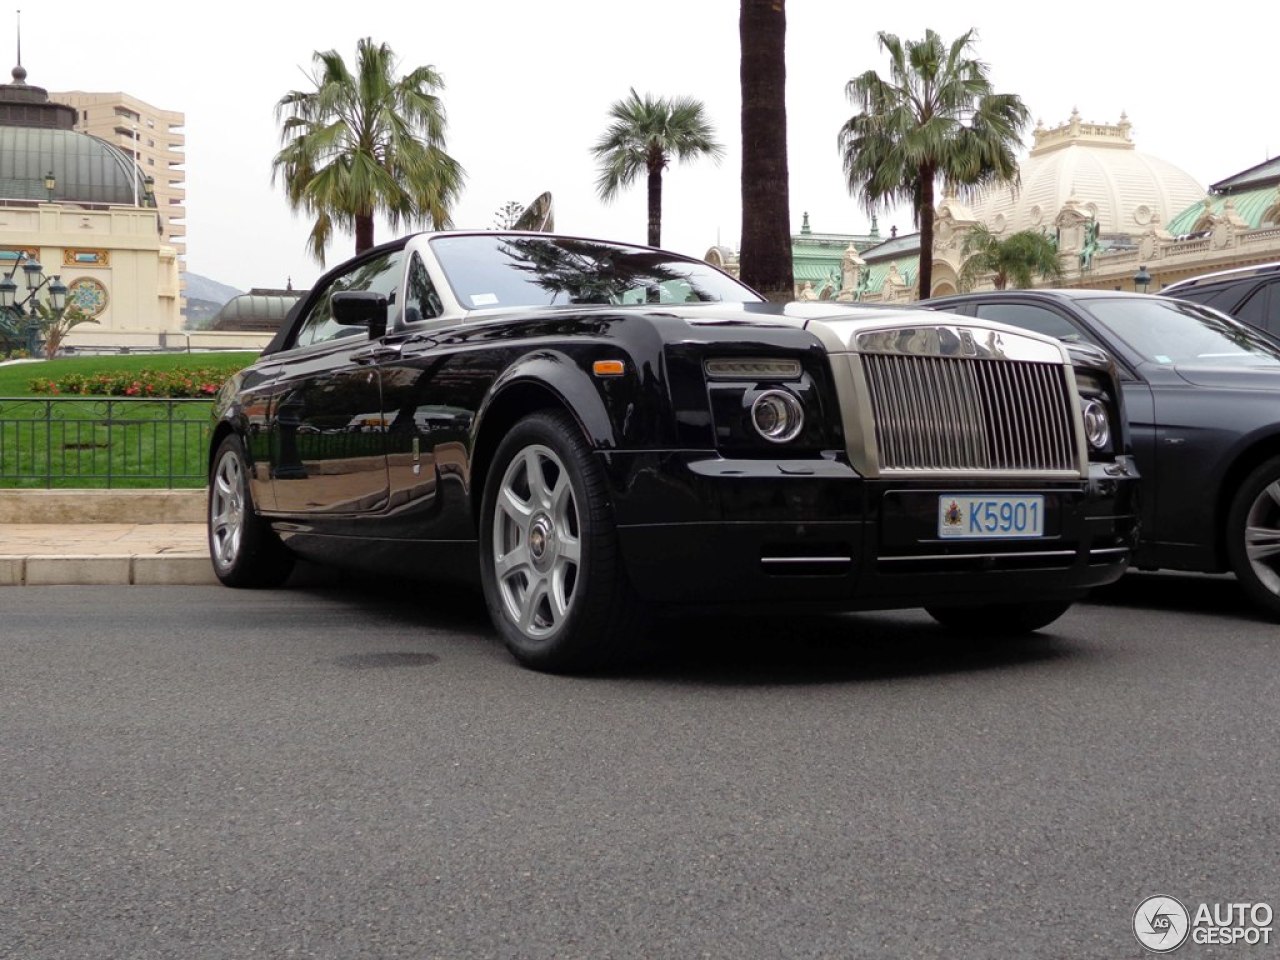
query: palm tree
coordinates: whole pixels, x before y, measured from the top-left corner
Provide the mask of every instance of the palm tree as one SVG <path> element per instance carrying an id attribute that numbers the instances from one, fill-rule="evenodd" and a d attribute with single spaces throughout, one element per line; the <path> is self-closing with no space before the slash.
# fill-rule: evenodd
<path id="1" fill-rule="evenodd" d="M 741 174 L 742 234 L 740 248 L 740 278 L 770 300 L 785 301 L 795 298 L 790 222 L 785 90 L 785 8 L 783 0 L 740 0 L 740 50 L 741 122 L 743 153 Z"/>
<path id="2" fill-rule="evenodd" d="M 965 238 L 962 249 L 964 259 L 959 278 L 961 290 L 971 290 L 982 277 L 991 276 L 996 289 L 1003 290 L 1010 286 L 1016 289 L 1033 287 L 1035 276 L 1052 282 L 1061 279 L 1063 272 L 1055 240 L 1042 232 L 1031 230 L 1022 230 L 1002 239 L 991 233 L 985 225 L 978 225 Z"/>
<path id="3" fill-rule="evenodd" d="M 862 110 L 845 123 L 838 135 L 849 191 L 859 195 L 866 212 L 875 214 L 883 203 L 910 202 L 920 234 L 919 296 L 928 297 L 931 290 L 935 187 L 940 180 L 944 187 L 962 197 L 989 183 L 1017 182 L 1018 172 L 1014 153 L 1030 113 L 1017 95 L 992 93 L 987 65 L 968 56 L 976 32 L 969 30 L 947 46 L 933 30 L 927 30 L 924 41 L 904 41 L 883 31 L 878 34 L 880 48 L 890 55 L 890 74 L 887 80 L 870 70 L 850 80 L 845 89 L 849 99 Z"/>
<path id="4" fill-rule="evenodd" d="M 445 111 L 437 94 L 444 82 L 432 66 L 420 66 L 396 80 L 396 60 L 390 47 L 365 38 L 358 42 L 355 74 L 336 51 L 314 53 L 313 90 L 288 92 L 275 106 L 283 147 L 273 160 L 273 180 L 282 176 L 291 208 L 316 218 L 307 246 L 321 265 L 325 263 L 325 248 L 335 228 L 354 229 L 357 253 L 374 246 L 374 214 L 382 213 L 394 229 L 402 223 L 430 223 L 437 229 L 450 225 L 450 208 L 460 193 L 465 175 L 461 166 L 445 152 Z"/>
<path id="5" fill-rule="evenodd" d="M 724 147 L 714 140 L 714 129 L 705 116 L 703 104 L 692 98 L 654 98 L 647 94 L 642 99 L 632 87 L 629 97 L 613 104 L 609 112 L 613 122 L 591 150 L 599 162 L 600 172 L 596 186 L 600 198 L 609 203 L 623 187 L 630 186 L 643 170 L 648 177 L 648 245 L 657 247 L 661 241 L 662 176 L 672 158 L 684 161 L 707 155 L 718 163 L 724 153 Z"/>

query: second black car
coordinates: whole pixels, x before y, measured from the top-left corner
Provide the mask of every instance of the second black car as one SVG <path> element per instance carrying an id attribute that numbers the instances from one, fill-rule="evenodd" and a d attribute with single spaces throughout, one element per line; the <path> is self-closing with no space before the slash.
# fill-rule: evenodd
<path id="1" fill-rule="evenodd" d="M 973 293 L 927 301 L 923 306 L 1005 323 L 1054 336 L 1068 343 L 1091 343 L 1106 348 L 1117 361 L 1142 486 L 1141 533 L 1134 564 L 1140 568 L 1234 573 L 1253 600 L 1271 616 L 1280 620 L 1280 342 L 1209 308 L 1165 297 L 1094 290 L 1016 290 Z"/>

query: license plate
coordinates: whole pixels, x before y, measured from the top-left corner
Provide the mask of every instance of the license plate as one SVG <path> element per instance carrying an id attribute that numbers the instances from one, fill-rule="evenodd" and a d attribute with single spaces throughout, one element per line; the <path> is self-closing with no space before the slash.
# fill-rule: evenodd
<path id="1" fill-rule="evenodd" d="M 1004 539 L 1040 537 L 1044 535 L 1044 499 L 1043 495 L 1015 496 L 980 494 L 949 494 L 938 497 L 938 533 L 941 538 L 970 539 Z"/>

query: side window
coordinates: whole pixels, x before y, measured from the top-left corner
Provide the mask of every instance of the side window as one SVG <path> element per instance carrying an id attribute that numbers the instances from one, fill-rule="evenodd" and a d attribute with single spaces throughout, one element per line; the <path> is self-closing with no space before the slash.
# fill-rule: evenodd
<path id="1" fill-rule="evenodd" d="M 293 346 L 304 346 L 365 333 L 366 327 L 339 324 L 333 317 L 331 298 L 335 292 L 350 290 L 382 293 L 387 297 L 389 305 L 395 305 L 402 274 L 403 252 L 398 250 L 386 253 L 372 260 L 365 261 L 333 279 L 317 300 L 298 332 Z"/>
<path id="2" fill-rule="evenodd" d="M 1070 342 L 1090 342 L 1090 338 L 1072 322 L 1057 312 L 1037 305 L 1017 303 L 979 303 L 976 309 L 976 316 L 1019 327 Z"/>
<path id="3" fill-rule="evenodd" d="M 412 324 L 440 316 L 443 311 L 442 304 L 425 266 L 418 254 L 414 253 L 411 260 L 406 283 L 405 324 Z"/>

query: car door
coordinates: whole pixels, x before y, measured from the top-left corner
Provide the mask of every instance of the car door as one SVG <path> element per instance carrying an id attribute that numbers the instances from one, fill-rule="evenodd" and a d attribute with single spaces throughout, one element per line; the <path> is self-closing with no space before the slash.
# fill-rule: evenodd
<path id="1" fill-rule="evenodd" d="M 334 316 L 332 296 L 342 291 L 366 291 L 385 295 L 393 312 L 402 280 L 403 252 L 394 249 L 363 260 L 333 278 L 311 301 L 291 348 L 280 354 L 280 372 L 274 386 L 269 428 L 275 511 L 296 515 L 358 515 L 379 511 L 387 505 L 386 421 L 382 414 L 381 382 L 368 327 L 341 323 Z"/>
<path id="2" fill-rule="evenodd" d="M 388 349 L 380 365 L 388 448 L 389 504 L 396 514 L 412 513 L 412 523 L 388 523 L 386 537 L 410 536 L 433 541 L 470 540 L 475 534 L 469 518 L 470 435 L 475 415 L 496 375 L 494 352 L 460 348 L 462 317 L 445 317 L 437 288 L 444 278 L 432 276 L 422 255 L 411 247 L 406 274 L 402 332 L 388 339 Z"/>

